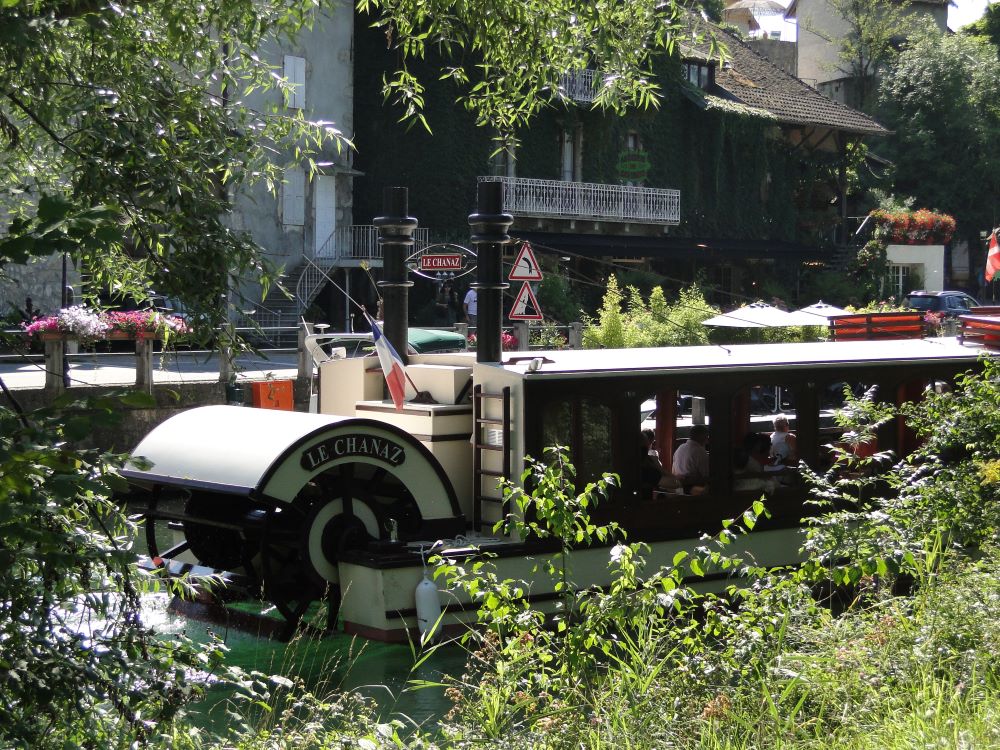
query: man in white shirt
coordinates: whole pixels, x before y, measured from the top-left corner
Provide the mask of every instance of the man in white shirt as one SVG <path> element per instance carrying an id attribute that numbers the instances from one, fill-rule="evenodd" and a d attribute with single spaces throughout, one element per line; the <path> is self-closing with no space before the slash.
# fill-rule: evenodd
<path id="1" fill-rule="evenodd" d="M 477 292 L 475 288 L 470 288 L 466 294 L 463 301 L 464 310 L 468 324 L 474 326 L 476 325 L 477 311 Z"/>
<path id="2" fill-rule="evenodd" d="M 691 429 L 689 439 L 677 448 L 673 456 L 671 468 L 672 474 L 683 482 L 685 489 L 694 485 L 703 485 L 707 483 L 709 475 L 709 453 L 705 447 L 708 441 L 709 432 L 706 425 L 694 425 Z"/>

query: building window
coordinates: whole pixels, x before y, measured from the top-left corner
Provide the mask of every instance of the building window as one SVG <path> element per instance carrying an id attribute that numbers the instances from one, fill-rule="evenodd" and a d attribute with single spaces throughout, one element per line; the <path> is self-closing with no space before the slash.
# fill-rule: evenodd
<path id="1" fill-rule="evenodd" d="M 689 62 L 685 64 L 685 76 L 688 81 L 699 88 L 704 89 L 708 87 L 712 82 L 711 67 L 709 64 L 700 62 Z"/>
<path id="2" fill-rule="evenodd" d="M 573 130 L 563 130 L 560 137 L 561 157 L 561 181 L 581 181 L 583 137 L 582 127 L 578 127 Z"/>
<path id="3" fill-rule="evenodd" d="M 891 290 L 894 295 L 901 297 L 907 293 L 910 289 L 909 282 L 911 270 L 911 265 L 904 265 L 890 264 L 889 270 Z"/>
<path id="4" fill-rule="evenodd" d="M 514 146 L 505 145 L 491 155 L 490 162 L 491 173 L 493 176 L 516 177 L 516 160 Z"/>
<path id="5" fill-rule="evenodd" d="M 650 165 L 648 155 L 643 149 L 640 134 L 636 131 L 628 131 L 625 136 L 623 149 L 619 155 L 617 167 L 617 177 L 621 184 L 631 186 L 640 186 L 644 184 L 647 178 Z"/>
<path id="6" fill-rule="evenodd" d="M 305 105 L 305 58 L 291 55 L 284 55 L 284 76 L 289 88 L 287 95 L 287 106 L 291 109 L 303 109 Z"/>

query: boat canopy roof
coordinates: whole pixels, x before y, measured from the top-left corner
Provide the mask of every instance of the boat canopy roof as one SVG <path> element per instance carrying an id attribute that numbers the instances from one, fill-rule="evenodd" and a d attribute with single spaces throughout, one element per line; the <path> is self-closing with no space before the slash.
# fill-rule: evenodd
<path id="1" fill-rule="evenodd" d="M 980 348 L 962 345 L 956 338 L 931 338 L 927 339 L 696 346 L 652 348 L 563 350 L 508 353 L 502 365 L 506 370 L 523 374 L 527 378 L 593 377 L 596 372 L 608 377 L 636 375 L 675 374 L 679 375 L 735 369 L 778 370 L 837 368 L 854 365 L 860 366 L 910 363 L 916 366 L 926 363 L 976 361 L 983 352 Z"/>

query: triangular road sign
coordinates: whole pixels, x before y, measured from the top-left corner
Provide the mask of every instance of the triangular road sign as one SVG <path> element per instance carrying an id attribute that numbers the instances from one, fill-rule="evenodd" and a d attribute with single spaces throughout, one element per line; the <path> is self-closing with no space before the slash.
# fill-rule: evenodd
<path id="1" fill-rule="evenodd" d="M 538 303 L 529 285 L 526 281 L 522 286 L 509 313 L 510 320 L 532 320 L 539 321 L 543 319 Z"/>
<path id="2" fill-rule="evenodd" d="M 543 277 L 532 249 L 528 242 L 524 242 L 518 255 L 514 263 L 508 278 L 512 281 L 541 281 Z"/>

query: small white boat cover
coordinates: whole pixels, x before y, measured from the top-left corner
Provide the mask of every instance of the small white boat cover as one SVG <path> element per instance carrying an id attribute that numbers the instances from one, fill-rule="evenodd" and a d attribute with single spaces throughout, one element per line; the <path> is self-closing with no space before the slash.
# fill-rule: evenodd
<path id="1" fill-rule="evenodd" d="M 462 515 L 453 484 L 436 458 L 417 438 L 395 426 L 371 419 L 222 405 L 194 408 L 175 415 L 152 430 L 135 449 L 122 475 L 139 487 L 169 486 L 290 503 L 314 476 L 345 463 L 366 463 L 390 472 L 414 495 L 424 520 L 461 519 Z"/>
<path id="2" fill-rule="evenodd" d="M 154 428 L 132 452 L 132 457 L 122 473 L 128 480 L 212 490 L 229 494 L 249 495 L 256 489 L 270 468 L 284 457 L 288 449 L 315 433 L 324 431 L 332 425 L 349 420 L 348 417 L 245 407 L 216 405 L 190 409 L 179 413 Z"/>

